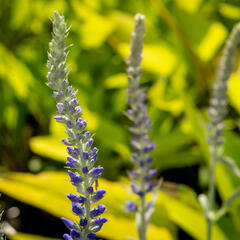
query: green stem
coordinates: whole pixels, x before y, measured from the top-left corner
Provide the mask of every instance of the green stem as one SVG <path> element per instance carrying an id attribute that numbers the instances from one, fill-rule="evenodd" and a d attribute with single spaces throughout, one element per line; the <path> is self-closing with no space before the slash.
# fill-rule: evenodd
<path id="1" fill-rule="evenodd" d="M 212 228 L 212 224 L 213 224 L 211 220 L 209 218 L 207 221 L 207 227 L 208 225 L 207 232 L 207 240 L 211 240 L 211 234 L 212 230 L 211 232 Z"/>
<path id="2" fill-rule="evenodd" d="M 214 209 L 215 195 L 215 170 L 217 159 L 217 151 L 216 146 L 214 146 L 211 153 L 211 164 L 210 168 L 209 185 L 208 195 L 209 207 L 209 211 L 210 215 L 212 213 Z M 211 240 L 211 235 L 213 223 L 213 222 L 209 215 L 207 218 L 207 226 L 208 224 L 207 233 L 207 240 Z"/>
<path id="3" fill-rule="evenodd" d="M 139 239 L 142 240 L 146 240 L 146 231 L 145 216 L 145 196 L 141 197 L 141 202 L 140 217 L 141 222 L 140 227 L 141 227 L 140 232 Z"/>

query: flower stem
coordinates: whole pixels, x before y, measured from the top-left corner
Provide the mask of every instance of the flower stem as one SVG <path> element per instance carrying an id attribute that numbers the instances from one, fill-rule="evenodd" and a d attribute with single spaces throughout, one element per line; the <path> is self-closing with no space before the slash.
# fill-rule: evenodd
<path id="1" fill-rule="evenodd" d="M 215 176 L 215 168 L 217 160 L 216 147 L 214 147 L 212 152 L 211 155 L 211 164 L 210 169 L 209 186 L 208 194 L 209 204 L 209 212 L 211 213 L 213 210 L 215 199 L 215 180 L 214 182 Z M 207 240 L 211 240 L 211 235 L 213 223 L 213 222 L 209 215 L 207 219 L 207 221 L 208 228 L 207 229 Z"/>
<path id="2" fill-rule="evenodd" d="M 144 196 L 142 197 L 141 197 L 140 218 L 141 223 L 140 224 L 139 239 L 140 240 L 146 240 L 146 230 L 145 215 L 145 196 Z"/>

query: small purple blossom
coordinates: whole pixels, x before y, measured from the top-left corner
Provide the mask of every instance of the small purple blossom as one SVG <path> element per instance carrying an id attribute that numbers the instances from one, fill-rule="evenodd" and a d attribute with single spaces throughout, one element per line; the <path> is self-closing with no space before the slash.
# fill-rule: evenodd
<path id="1" fill-rule="evenodd" d="M 102 189 L 101 189 L 97 191 L 96 190 L 94 197 L 95 201 L 97 201 L 101 199 L 102 197 L 103 199 L 104 194 L 105 196 L 106 191 Z"/>
<path id="2" fill-rule="evenodd" d="M 132 201 L 127 201 L 126 203 L 127 211 L 130 212 L 136 212 L 138 209 L 137 205 Z"/>
<path id="3" fill-rule="evenodd" d="M 74 185 L 75 184 L 82 182 L 83 178 L 81 176 L 74 173 L 72 171 L 68 170 L 68 173 L 71 179 L 71 181 Z"/>
<path id="4" fill-rule="evenodd" d="M 55 116 L 54 118 L 57 122 L 62 123 L 66 122 L 65 121 L 65 119 L 63 117 L 59 116 Z"/>
<path id="5" fill-rule="evenodd" d="M 86 198 L 82 196 L 79 196 L 75 194 L 67 194 L 68 199 L 73 202 L 78 203 L 82 203 L 83 204 L 86 200 Z"/>
<path id="6" fill-rule="evenodd" d="M 82 169 L 82 173 L 85 174 L 87 174 L 89 171 L 88 167 L 83 167 Z"/>
<path id="7" fill-rule="evenodd" d="M 76 114 L 77 113 L 80 113 L 82 110 L 80 106 L 77 106 L 75 109 Z"/>
<path id="8" fill-rule="evenodd" d="M 87 152 L 83 152 L 83 159 L 89 159 L 89 153 Z"/>
<path id="9" fill-rule="evenodd" d="M 83 227 L 87 225 L 88 222 L 87 219 L 80 219 L 80 226 L 84 226 Z"/>
<path id="10" fill-rule="evenodd" d="M 93 210 L 91 210 L 90 214 L 92 217 L 96 217 L 100 215 L 105 211 L 106 207 L 105 206 L 101 204 L 101 205 L 96 206 L 98 207 L 93 208 Z"/>
<path id="11" fill-rule="evenodd" d="M 65 225 L 69 230 L 74 228 L 75 223 L 70 220 L 67 219 L 62 217 L 61 219 Z"/>
<path id="12" fill-rule="evenodd" d="M 87 235 L 88 239 L 97 239 L 99 237 L 94 233 L 90 233 Z"/>
<path id="13" fill-rule="evenodd" d="M 91 134 L 88 130 L 87 133 L 86 131 L 84 135 L 85 139 L 88 139 L 90 136 Z"/>
<path id="14" fill-rule="evenodd" d="M 69 119 L 67 122 L 67 126 L 68 128 L 72 128 L 74 125 Z"/>
<path id="15" fill-rule="evenodd" d="M 85 208 L 79 204 L 77 203 L 73 203 L 72 205 L 72 209 L 73 213 L 74 213 L 79 216 L 83 215 L 85 210 Z"/>
<path id="16" fill-rule="evenodd" d="M 70 231 L 70 235 L 73 239 L 81 237 L 80 236 L 80 232 L 76 231 L 78 230 L 73 229 Z"/>
<path id="17" fill-rule="evenodd" d="M 66 234 L 64 234 L 63 237 L 65 240 L 73 240 L 73 239 L 70 235 Z"/>
<path id="18" fill-rule="evenodd" d="M 92 186 L 91 186 L 87 188 L 87 192 L 91 194 L 91 192 L 92 194 L 94 190 Z"/>
<path id="19" fill-rule="evenodd" d="M 104 168 L 102 167 L 97 167 L 99 168 L 94 168 L 90 171 L 90 175 L 95 175 L 93 176 L 99 175 L 103 172 Z"/>

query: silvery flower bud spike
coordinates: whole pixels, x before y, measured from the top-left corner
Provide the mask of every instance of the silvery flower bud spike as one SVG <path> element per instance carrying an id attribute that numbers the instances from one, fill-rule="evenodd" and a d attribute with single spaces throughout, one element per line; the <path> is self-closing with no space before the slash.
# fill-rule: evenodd
<path id="1" fill-rule="evenodd" d="M 74 222 L 64 218 L 61 219 L 70 232 L 69 234 L 64 234 L 63 238 L 67 240 L 77 240 L 98 239 L 97 233 L 103 225 L 108 219 L 99 216 L 105 211 L 105 206 L 101 204 L 97 206 L 95 203 L 104 197 L 105 193 L 105 190 L 97 189 L 94 190 L 93 185 L 97 180 L 103 171 L 103 167 L 94 167 L 95 161 L 96 163 L 98 149 L 93 146 L 93 139 L 91 133 L 86 131 L 87 121 L 82 119 L 82 110 L 78 103 L 76 96 L 76 92 L 68 82 L 68 72 L 66 68 L 66 61 L 68 53 L 66 50 L 65 41 L 67 37 L 69 29 L 67 28 L 64 17 L 56 11 L 52 20 L 53 26 L 53 38 L 49 45 L 49 49 L 47 66 L 49 70 L 47 75 L 48 81 L 47 85 L 55 91 L 53 95 L 57 103 L 57 116 L 55 117 L 56 121 L 66 125 L 66 131 L 68 138 L 61 140 L 67 147 L 68 156 L 66 164 L 68 169 L 69 180 L 79 194 L 68 194 L 67 197 L 72 203 L 72 212 L 79 217 L 79 222 Z M 93 209 L 92 204 L 96 205 Z"/>
<path id="2" fill-rule="evenodd" d="M 131 155 L 131 160 L 136 168 L 128 174 L 132 180 L 131 184 L 131 191 L 138 196 L 138 202 L 130 201 L 126 201 L 126 207 L 128 212 L 136 212 L 136 221 L 139 238 L 141 240 L 145 240 L 146 238 L 147 227 L 149 223 L 151 214 L 152 214 L 157 192 L 159 185 L 152 181 L 152 177 L 158 172 L 151 168 L 153 160 L 149 154 L 155 147 L 154 143 L 150 142 L 149 135 L 151 120 L 149 120 L 147 113 L 147 107 L 145 103 L 146 94 L 145 93 L 145 89 L 140 87 L 140 78 L 142 71 L 140 65 L 142 58 L 142 54 L 145 26 L 145 17 L 140 14 L 136 14 L 134 31 L 131 36 L 130 54 L 127 60 L 128 86 L 128 96 L 127 103 L 129 104 L 129 108 L 126 112 L 127 117 L 132 121 L 132 125 L 129 129 L 133 134 L 131 143 L 133 147 L 134 151 Z M 148 203 L 146 200 L 146 193 L 152 192 L 154 197 Z"/>
<path id="3" fill-rule="evenodd" d="M 223 156 L 224 139 L 222 135 L 222 132 L 224 128 L 224 118 L 227 111 L 226 107 L 227 103 L 227 95 L 226 97 L 227 90 L 228 80 L 231 74 L 235 63 L 235 59 L 238 46 L 240 42 L 240 24 L 237 24 L 233 29 L 231 35 L 227 41 L 224 49 L 223 54 L 217 74 L 217 78 L 213 86 L 213 91 L 212 96 L 210 100 L 210 106 L 208 110 L 210 122 L 207 127 L 208 131 L 208 136 L 207 140 L 209 145 L 210 155 L 210 164 L 209 183 L 208 196 L 202 194 L 198 197 L 205 217 L 207 221 L 207 239 L 210 240 L 212 235 L 212 227 L 215 222 L 224 214 L 229 206 L 240 194 L 240 189 L 238 189 L 224 202 L 222 207 L 216 212 L 214 208 L 215 200 L 215 173 L 216 165 L 219 161 L 224 164 L 236 175 L 240 178 L 240 170 L 234 161 L 228 157 Z"/>

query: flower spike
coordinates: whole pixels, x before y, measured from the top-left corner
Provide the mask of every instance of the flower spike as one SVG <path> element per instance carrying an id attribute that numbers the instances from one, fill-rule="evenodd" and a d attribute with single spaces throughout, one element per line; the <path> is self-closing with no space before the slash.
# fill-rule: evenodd
<path id="1" fill-rule="evenodd" d="M 105 205 L 99 205 L 98 207 L 92 208 L 92 204 L 98 201 L 104 196 L 105 192 L 104 190 L 94 190 L 92 186 L 95 181 L 96 181 L 103 171 L 102 167 L 93 168 L 93 166 L 97 158 L 97 153 L 98 149 L 95 147 L 92 148 L 93 140 L 89 131 L 84 131 L 87 125 L 87 121 L 82 119 L 82 108 L 80 107 L 76 98 L 76 92 L 68 83 L 68 72 L 66 66 L 67 53 L 65 43 L 69 30 L 66 25 L 64 17 L 55 11 L 52 21 L 53 25 L 53 38 L 49 44 L 49 49 L 47 65 L 49 71 L 47 75 L 48 80 L 47 84 L 54 92 L 54 98 L 57 103 L 57 116 L 53 118 L 58 122 L 66 124 L 68 138 L 61 140 L 67 147 L 68 156 L 66 164 L 69 169 L 68 172 L 70 179 L 70 181 L 80 195 L 76 194 L 68 194 L 67 197 L 72 203 L 72 212 L 80 218 L 79 224 L 76 223 L 62 217 L 63 222 L 70 231 L 70 234 L 64 234 L 63 238 L 67 240 L 76 240 L 97 239 L 96 232 L 100 230 L 102 226 L 107 220 L 100 220 L 99 216 L 105 211 Z"/>

